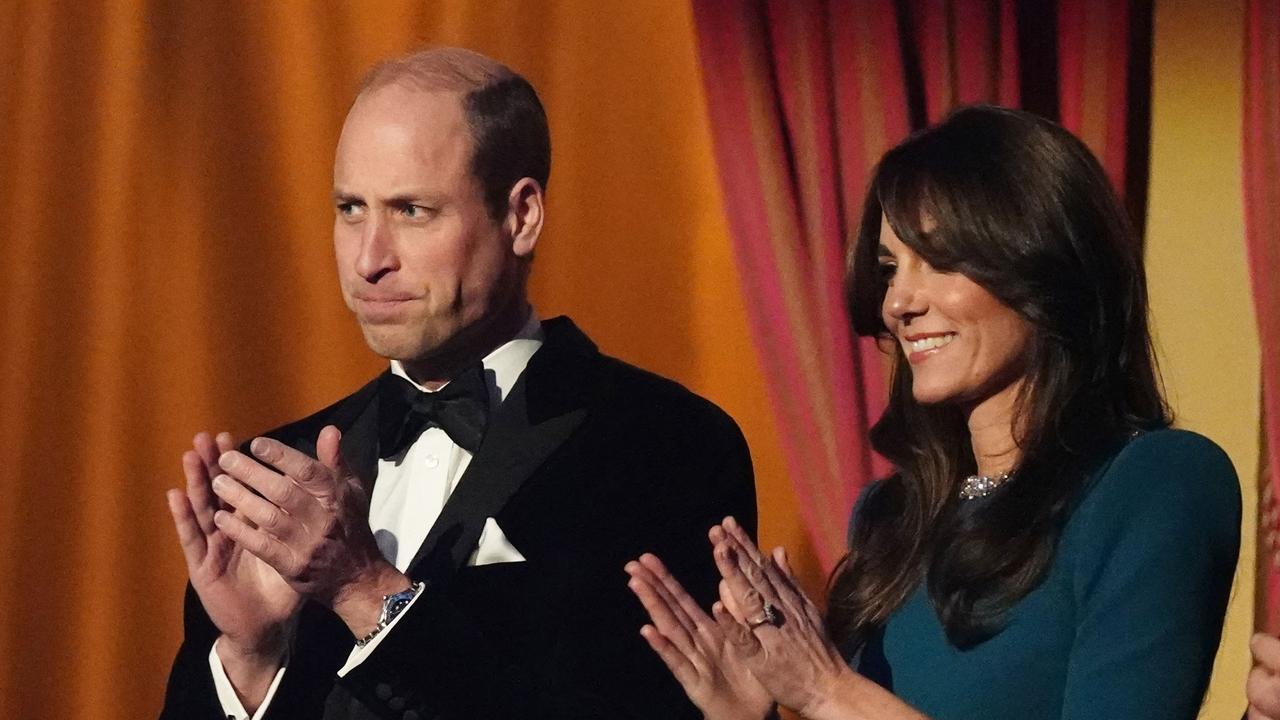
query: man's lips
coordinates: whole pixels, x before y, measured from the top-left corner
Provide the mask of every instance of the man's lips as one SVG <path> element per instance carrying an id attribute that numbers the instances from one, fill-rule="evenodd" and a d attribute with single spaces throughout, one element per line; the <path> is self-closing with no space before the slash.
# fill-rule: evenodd
<path id="1" fill-rule="evenodd" d="M 370 322 L 390 321 L 397 319 L 404 307 L 418 298 L 407 295 L 393 295 L 379 296 L 357 295 L 354 299 L 357 313 L 362 320 Z"/>
<path id="2" fill-rule="evenodd" d="M 373 303 L 388 303 L 408 301 L 416 299 L 416 296 L 409 294 L 399 294 L 377 295 L 358 294 L 353 297 L 359 301 Z"/>

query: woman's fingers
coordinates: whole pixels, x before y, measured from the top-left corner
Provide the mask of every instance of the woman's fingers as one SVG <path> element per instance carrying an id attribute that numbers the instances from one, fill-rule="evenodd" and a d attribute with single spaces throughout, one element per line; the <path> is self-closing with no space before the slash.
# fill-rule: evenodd
<path id="1" fill-rule="evenodd" d="M 639 562 L 654 575 L 666 591 L 668 597 L 674 600 L 685 616 L 692 621 L 693 625 L 702 632 L 706 632 L 714 626 L 711 619 L 673 575 L 669 571 L 658 557 L 652 554 L 646 553 L 640 557 Z"/>
<path id="2" fill-rule="evenodd" d="M 698 682 L 700 677 L 696 667 L 684 653 L 666 637 L 664 633 L 652 625 L 646 625 L 641 628 L 640 633 L 678 681 L 684 688 L 687 694 L 692 694 L 692 690 Z"/>
<path id="3" fill-rule="evenodd" d="M 765 592 L 766 597 L 794 620 L 798 619 L 802 616 L 809 617 L 808 607 L 812 604 L 802 590 L 788 577 L 780 570 L 775 560 L 777 553 L 781 548 L 776 548 L 772 556 L 766 559 L 761 569 L 765 577 L 765 584 L 769 587 Z M 772 591 L 772 597 L 768 597 L 768 591 Z"/>
<path id="4" fill-rule="evenodd" d="M 756 586 L 754 581 L 744 569 L 744 564 L 747 568 L 756 567 L 750 560 L 742 560 L 731 542 L 723 542 L 715 547 L 713 555 L 718 569 L 744 622 L 751 624 L 757 622 L 765 616 L 764 606 L 765 598 Z"/>
<path id="5" fill-rule="evenodd" d="M 825 628 L 825 622 L 822 613 L 814 602 L 804 592 L 800 585 L 790 564 L 788 552 L 782 547 L 776 547 L 773 552 L 773 556 L 779 569 L 783 575 L 790 588 L 802 598 L 803 611 L 813 627 L 818 628 Z"/>
<path id="6" fill-rule="evenodd" d="M 1264 633 L 1257 633 L 1252 636 L 1249 644 L 1255 661 L 1262 667 L 1273 673 L 1280 673 L 1280 639 Z"/>
<path id="7" fill-rule="evenodd" d="M 764 558 L 754 542 L 747 534 L 745 530 L 732 516 L 727 516 L 719 526 L 727 537 L 733 541 L 744 557 L 758 564 L 763 562 Z"/>
<path id="8" fill-rule="evenodd" d="M 731 651 L 744 660 L 749 661 L 758 657 L 762 649 L 761 643 L 749 629 L 734 618 L 721 602 L 713 604 L 712 615 L 722 635 L 725 639 Z"/>
<path id="9" fill-rule="evenodd" d="M 657 631 L 680 648 L 685 653 L 691 652 L 694 646 L 693 635 L 696 631 L 693 622 L 685 616 L 679 605 L 665 590 L 658 579 L 638 562 L 633 561 L 625 566 L 626 570 L 631 576 L 628 586 L 637 597 L 649 615 Z"/>
<path id="10" fill-rule="evenodd" d="M 795 575 L 790 566 L 789 559 L 786 549 L 781 546 L 777 546 L 772 552 L 772 556 L 775 563 L 778 568 L 792 585 L 799 587 L 795 579 Z"/>
<path id="11" fill-rule="evenodd" d="M 736 620 L 741 623 L 745 623 L 746 619 L 738 605 L 732 591 L 729 586 L 728 582 L 723 579 L 719 583 L 719 590 L 720 602 L 723 606 L 731 615 Z"/>
<path id="12" fill-rule="evenodd" d="M 712 537 L 721 539 L 718 545 L 727 545 L 736 561 L 742 574 L 748 582 L 761 597 L 760 606 L 766 601 L 776 605 L 778 601 L 778 588 L 773 586 L 781 579 L 771 579 L 768 570 L 771 560 L 761 553 L 742 528 L 732 517 L 727 517 L 720 527 L 720 533 L 712 533 Z M 744 608 L 747 618 L 755 617 Z M 739 600 L 745 599 L 739 593 Z"/>

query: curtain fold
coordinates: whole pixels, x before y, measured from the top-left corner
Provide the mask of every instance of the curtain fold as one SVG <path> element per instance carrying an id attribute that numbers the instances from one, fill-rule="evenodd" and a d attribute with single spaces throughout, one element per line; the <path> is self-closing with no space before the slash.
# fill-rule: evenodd
<path id="1" fill-rule="evenodd" d="M 535 307 L 543 317 L 569 312 L 605 351 L 681 382 L 723 407 L 743 428 L 760 474 L 760 513 L 773 519 L 765 537 L 793 549 L 801 576 L 817 576 L 793 507 L 754 357 L 744 350 L 748 330 L 721 215 L 711 147 L 702 116 L 687 112 L 703 101 L 690 9 L 680 2 L 583 4 L 580 0 L 345 0 L 329 2 L 156 2 L 148 0 L 19 0 L 0 3 L 0 194 L 8 203 L 0 238 L 0 572 L 0 712 L 4 718 L 155 718 L 179 640 L 185 570 L 163 494 L 182 482 L 180 458 L 196 431 L 227 429 L 242 438 L 323 408 L 386 367 L 367 347 L 338 292 L 331 245 L 333 147 L 359 78 L 373 62 L 429 44 L 466 45 L 508 63 L 531 79 L 547 107 L 556 144 L 545 231 L 531 279 Z"/>
<path id="2" fill-rule="evenodd" d="M 750 320 L 793 484 L 818 558 L 829 570 L 844 553 L 848 512 L 862 486 L 889 469 L 870 447 L 867 432 L 886 404 L 886 357 L 871 340 L 852 338 L 842 291 L 845 255 L 858 221 L 870 172 L 881 154 L 913 130 L 938 121 L 958 105 L 987 102 L 1028 109 L 1064 123 L 1090 145 L 1121 192 L 1134 174 L 1145 184 L 1148 115 L 1130 113 L 1134 82 L 1149 81 L 1151 4 L 1142 1 L 1068 0 L 1046 3 L 1005 0 L 694 0 L 693 7 L 717 162 Z M 1142 221 L 1144 192 L 1131 208 L 1136 223 Z"/>
<path id="3" fill-rule="evenodd" d="M 1280 317 L 1280 279 L 1275 274 L 1280 265 L 1280 149 L 1280 0 L 1248 0 L 1245 32 L 1243 134 L 1243 178 L 1246 240 L 1261 351 L 1262 387 L 1262 446 L 1264 462 L 1260 464 L 1263 513 L 1259 527 L 1263 542 L 1258 549 L 1259 567 L 1258 579 L 1263 602 L 1258 605 L 1259 627 L 1273 633 L 1280 631 L 1280 539 L 1277 535 L 1276 497 L 1280 497 Z"/>
<path id="4" fill-rule="evenodd" d="M 847 514 L 862 483 L 885 468 L 872 455 L 865 431 L 885 402 L 880 356 L 873 343 L 855 341 L 845 318 L 842 288 L 846 236 L 860 205 L 847 203 L 851 184 L 860 197 L 868 165 L 908 130 L 900 103 L 886 113 L 874 102 L 844 104 L 838 116 L 834 97 L 883 98 L 878 85 L 892 85 L 896 68 L 881 61 L 897 54 L 884 42 L 897 34 L 882 32 L 894 22 L 891 3 L 862 3 L 875 19 L 876 28 L 858 27 L 857 3 L 832 7 L 820 1 L 744 3 L 733 0 L 711 0 L 694 4 L 703 74 L 729 225 L 734 241 L 751 325 L 781 433 L 780 441 L 816 553 L 824 568 L 831 568 L 842 553 Z M 838 58 L 851 72 L 835 73 L 832 50 L 834 37 L 850 38 Z"/>

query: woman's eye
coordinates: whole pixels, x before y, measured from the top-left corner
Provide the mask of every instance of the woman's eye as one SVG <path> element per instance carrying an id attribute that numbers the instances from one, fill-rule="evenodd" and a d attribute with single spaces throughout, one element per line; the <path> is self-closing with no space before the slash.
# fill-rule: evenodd
<path id="1" fill-rule="evenodd" d="M 881 282 L 886 283 L 890 282 L 893 278 L 897 267 L 895 263 L 891 263 L 881 262 L 877 268 L 877 277 Z"/>

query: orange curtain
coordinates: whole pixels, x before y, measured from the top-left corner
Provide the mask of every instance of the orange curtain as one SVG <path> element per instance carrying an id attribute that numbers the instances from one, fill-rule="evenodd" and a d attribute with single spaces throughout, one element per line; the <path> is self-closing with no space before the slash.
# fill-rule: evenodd
<path id="1" fill-rule="evenodd" d="M 197 429 L 226 428 L 243 437 L 322 407 L 358 386 L 383 365 L 365 346 L 341 301 L 332 268 L 330 188 L 333 144 L 358 78 L 373 61 L 431 43 L 466 45 L 509 62 L 539 86 L 549 110 L 555 148 L 548 219 L 533 277 L 535 303 L 543 315 L 570 312 L 606 350 L 681 381 L 722 405 L 744 426 L 758 467 L 764 538 L 793 548 L 815 582 L 775 441 L 728 244 L 704 115 L 690 9 L 682 3 L 585 3 L 572 0 L 351 0 L 343 2 L 159 2 L 143 0 L 17 0 L 0 4 L 0 196 L 6 201 L 0 233 L 0 649 L 0 715 L 22 718 L 154 718 L 181 631 L 180 604 L 185 574 L 162 494 L 180 482 L 179 455 Z"/>
<path id="2" fill-rule="evenodd" d="M 1150 2 L 966 0 L 693 0 L 704 78 L 725 203 L 755 338 L 795 491 L 818 559 L 829 569 L 844 553 L 848 513 L 863 485 L 888 471 L 885 462 L 870 449 L 866 433 L 885 405 L 884 357 L 871 340 L 851 338 L 841 284 L 850 232 L 855 232 L 871 167 L 882 153 L 913 130 L 938 121 L 958 105 L 984 101 L 1021 107 L 1061 121 L 1093 147 L 1118 189 L 1136 188 L 1127 195 L 1136 221 L 1145 214 L 1151 13 Z"/>
<path id="3" fill-rule="evenodd" d="M 1280 282 L 1275 275 L 1280 266 L 1280 128 L 1280 0 L 1248 0 L 1245 33 L 1243 132 L 1243 177 L 1246 239 L 1261 347 L 1262 387 L 1262 448 L 1265 461 L 1261 467 L 1264 511 L 1259 526 L 1263 542 L 1258 549 L 1259 571 L 1258 578 L 1262 599 L 1258 606 L 1259 628 L 1272 633 L 1280 632 L 1280 536 L 1277 527 L 1276 497 L 1280 497 Z"/>
<path id="4" fill-rule="evenodd" d="M 844 308 L 842 286 L 846 239 L 850 223 L 855 223 L 869 165 L 908 131 L 893 12 L 889 3 L 871 3 L 871 12 L 828 12 L 827 3 L 812 1 L 746 3 L 735 0 L 694 1 L 706 91 L 730 228 L 739 251 L 738 263 L 750 309 L 750 315 L 791 476 L 815 551 L 824 567 L 830 569 L 844 552 L 847 516 L 862 485 L 888 468 L 871 450 L 866 431 L 885 404 L 880 355 L 873 341 L 853 339 Z M 849 104 L 837 105 L 836 94 L 849 98 Z"/>

